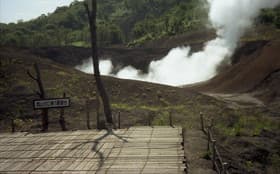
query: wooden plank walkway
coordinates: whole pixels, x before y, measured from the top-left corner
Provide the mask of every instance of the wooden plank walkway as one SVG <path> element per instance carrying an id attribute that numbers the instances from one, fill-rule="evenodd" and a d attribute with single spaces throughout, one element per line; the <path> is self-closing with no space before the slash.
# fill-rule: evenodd
<path id="1" fill-rule="evenodd" d="M 146 173 L 153 174 L 169 174 L 184 173 L 185 165 L 182 163 L 184 159 L 184 152 L 181 145 L 182 139 L 181 134 L 183 130 L 179 127 L 134 127 L 127 129 L 116 130 L 109 132 L 104 130 L 100 131 L 93 130 L 49 133 L 33 134 L 24 133 L 6 134 L 0 134 L 0 173 L 7 173 L 40 174 L 45 173 L 60 174 L 64 173 L 69 174 L 73 173 L 77 174 L 92 173 L 114 173 L 119 174 L 123 173 L 136 174 Z"/>

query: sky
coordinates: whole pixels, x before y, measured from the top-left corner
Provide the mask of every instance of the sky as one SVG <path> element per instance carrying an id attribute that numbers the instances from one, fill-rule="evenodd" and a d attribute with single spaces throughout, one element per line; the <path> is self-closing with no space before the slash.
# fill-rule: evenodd
<path id="1" fill-rule="evenodd" d="M 42 14 L 46 14 L 49 13 L 54 12 L 57 7 L 71 4 L 74 0 L 0 0 L 0 23 L 8 23 L 12 22 L 16 23 L 17 21 L 22 19 L 25 21 L 38 17 Z"/>

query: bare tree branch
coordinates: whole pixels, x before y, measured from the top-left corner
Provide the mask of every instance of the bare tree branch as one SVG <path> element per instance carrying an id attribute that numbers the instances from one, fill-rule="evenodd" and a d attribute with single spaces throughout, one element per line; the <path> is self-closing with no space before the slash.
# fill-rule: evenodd
<path id="1" fill-rule="evenodd" d="M 89 15 L 91 19 L 91 14 L 89 9 L 88 4 L 85 0 L 83 4 L 86 10 L 88 17 Z M 91 20 L 90 18 L 89 20 Z"/>
<path id="2" fill-rule="evenodd" d="M 39 89 L 39 91 L 34 91 L 40 98 L 41 99 L 45 99 L 45 93 L 42 81 L 39 67 L 37 63 L 36 64 L 35 62 L 34 67 L 36 74 L 36 78 L 31 74 L 29 70 L 27 72 L 28 76 L 35 81 L 36 81 Z M 42 131 L 47 131 L 48 129 L 48 109 L 43 109 L 42 112 Z"/>
<path id="3" fill-rule="evenodd" d="M 39 80 L 33 76 L 30 72 L 31 71 L 27 70 L 27 73 L 30 78 L 36 81 Z"/>
<path id="4" fill-rule="evenodd" d="M 40 98 L 42 94 L 40 92 L 36 91 L 35 92 Z"/>

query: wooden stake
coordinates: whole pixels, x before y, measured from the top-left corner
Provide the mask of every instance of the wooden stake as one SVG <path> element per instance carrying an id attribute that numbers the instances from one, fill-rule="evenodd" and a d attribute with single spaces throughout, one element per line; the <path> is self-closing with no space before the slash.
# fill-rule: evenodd
<path id="1" fill-rule="evenodd" d="M 222 165 L 223 170 L 222 173 L 223 174 L 227 174 L 228 164 L 229 163 L 224 162 Z"/>
<path id="2" fill-rule="evenodd" d="M 64 112 L 64 108 L 61 108 L 60 111 L 60 117 L 59 121 L 62 131 L 67 131 L 66 124 L 65 123 Z M 63 98 L 67 97 L 66 96 L 66 93 L 63 93 Z"/>
<path id="3" fill-rule="evenodd" d="M 151 114 L 149 112 L 148 121 L 148 126 L 151 126 Z"/>
<path id="4" fill-rule="evenodd" d="M 11 118 L 11 130 L 13 134 L 15 131 L 15 125 L 14 120 L 15 119 Z"/>
<path id="5" fill-rule="evenodd" d="M 201 127 L 202 131 L 205 132 L 204 124 L 203 113 L 201 111 L 200 113 Z"/>
<path id="6" fill-rule="evenodd" d="M 210 144 L 211 140 L 210 133 L 210 129 L 208 127 L 207 132 L 207 137 L 208 141 L 207 146 L 207 150 L 209 153 L 210 149 Z"/>
<path id="7" fill-rule="evenodd" d="M 101 129 L 100 126 L 100 114 L 99 110 L 100 104 L 99 96 L 97 94 L 96 101 L 96 127 L 99 131 Z"/>
<path id="8" fill-rule="evenodd" d="M 85 103 L 86 107 L 86 119 L 87 129 L 91 129 L 90 124 L 90 115 L 89 106 L 89 102 L 87 99 Z"/>
<path id="9" fill-rule="evenodd" d="M 118 115 L 118 129 L 121 129 L 121 114 L 119 110 Z"/>
<path id="10" fill-rule="evenodd" d="M 175 127 L 173 125 L 172 112 L 173 111 L 169 111 L 169 123 L 170 127 Z"/>
<path id="11" fill-rule="evenodd" d="M 215 168 L 216 156 L 216 149 L 215 151 L 216 147 L 216 140 L 212 140 L 212 154 L 213 152 L 212 158 L 212 162 L 213 168 L 215 171 L 216 166 Z"/>

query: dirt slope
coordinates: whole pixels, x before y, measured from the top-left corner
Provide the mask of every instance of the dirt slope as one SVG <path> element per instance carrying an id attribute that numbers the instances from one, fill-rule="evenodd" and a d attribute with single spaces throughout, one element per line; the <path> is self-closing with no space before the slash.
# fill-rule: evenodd
<path id="1" fill-rule="evenodd" d="M 66 110 L 67 114 L 68 126 L 72 129 L 86 129 L 84 120 L 86 115 L 85 106 L 85 101 L 95 99 L 96 95 L 95 82 L 93 76 L 76 70 L 70 66 L 60 64 L 46 58 L 39 57 L 31 53 L 29 49 L 7 48 L 0 48 L 0 74 L 1 78 L 0 83 L 0 122 L 10 117 L 27 120 L 31 120 L 39 118 L 40 112 L 34 111 L 32 107 L 32 101 L 38 98 L 35 93 L 37 86 L 35 82 L 27 75 L 26 71 L 29 70 L 34 73 L 32 65 L 37 62 L 41 70 L 42 77 L 48 98 L 56 98 L 62 96 L 64 91 L 71 100 L 72 106 Z M 164 121 L 168 119 L 166 109 L 167 108 L 176 110 L 175 113 L 182 112 L 176 116 L 183 118 L 185 112 L 199 112 L 198 108 L 192 110 L 194 111 L 184 110 L 190 108 L 198 102 L 203 103 L 211 103 L 215 106 L 222 103 L 209 97 L 190 90 L 138 81 L 129 80 L 125 80 L 109 77 L 103 77 L 111 102 L 114 114 L 121 110 L 123 119 L 123 126 L 127 126 L 139 124 L 146 124 L 147 120 L 148 114 L 155 112 L 165 112 L 161 115 L 157 116 Z M 51 110 L 49 115 L 53 116 L 50 130 L 60 130 L 57 120 L 60 110 Z M 34 121 L 28 127 L 18 128 L 22 130 L 37 129 L 38 122 Z M 92 123 L 95 124 L 95 111 L 96 105 L 92 104 L 90 109 L 93 119 Z M 0 125 L 0 131 L 9 127 L 9 124 Z M 141 115 L 141 117 L 135 117 L 132 115 Z M 158 125 L 163 121 L 158 120 Z"/>
<path id="2" fill-rule="evenodd" d="M 244 43 L 236 52 L 232 59 L 233 65 L 222 72 L 215 77 L 206 82 L 205 82 L 191 86 L 187 86 L 193 89 L 204 92 L 217 93 L 233 93 L 256 92 L 259 94 L 268 90 L 272 89 L 276 95 L 280 94 L 280 83 L 276 83 L 273 81 L 279 81 L 280 61 L 280 41 L 279 40 L 275 41 L 257 41 Z"/>

